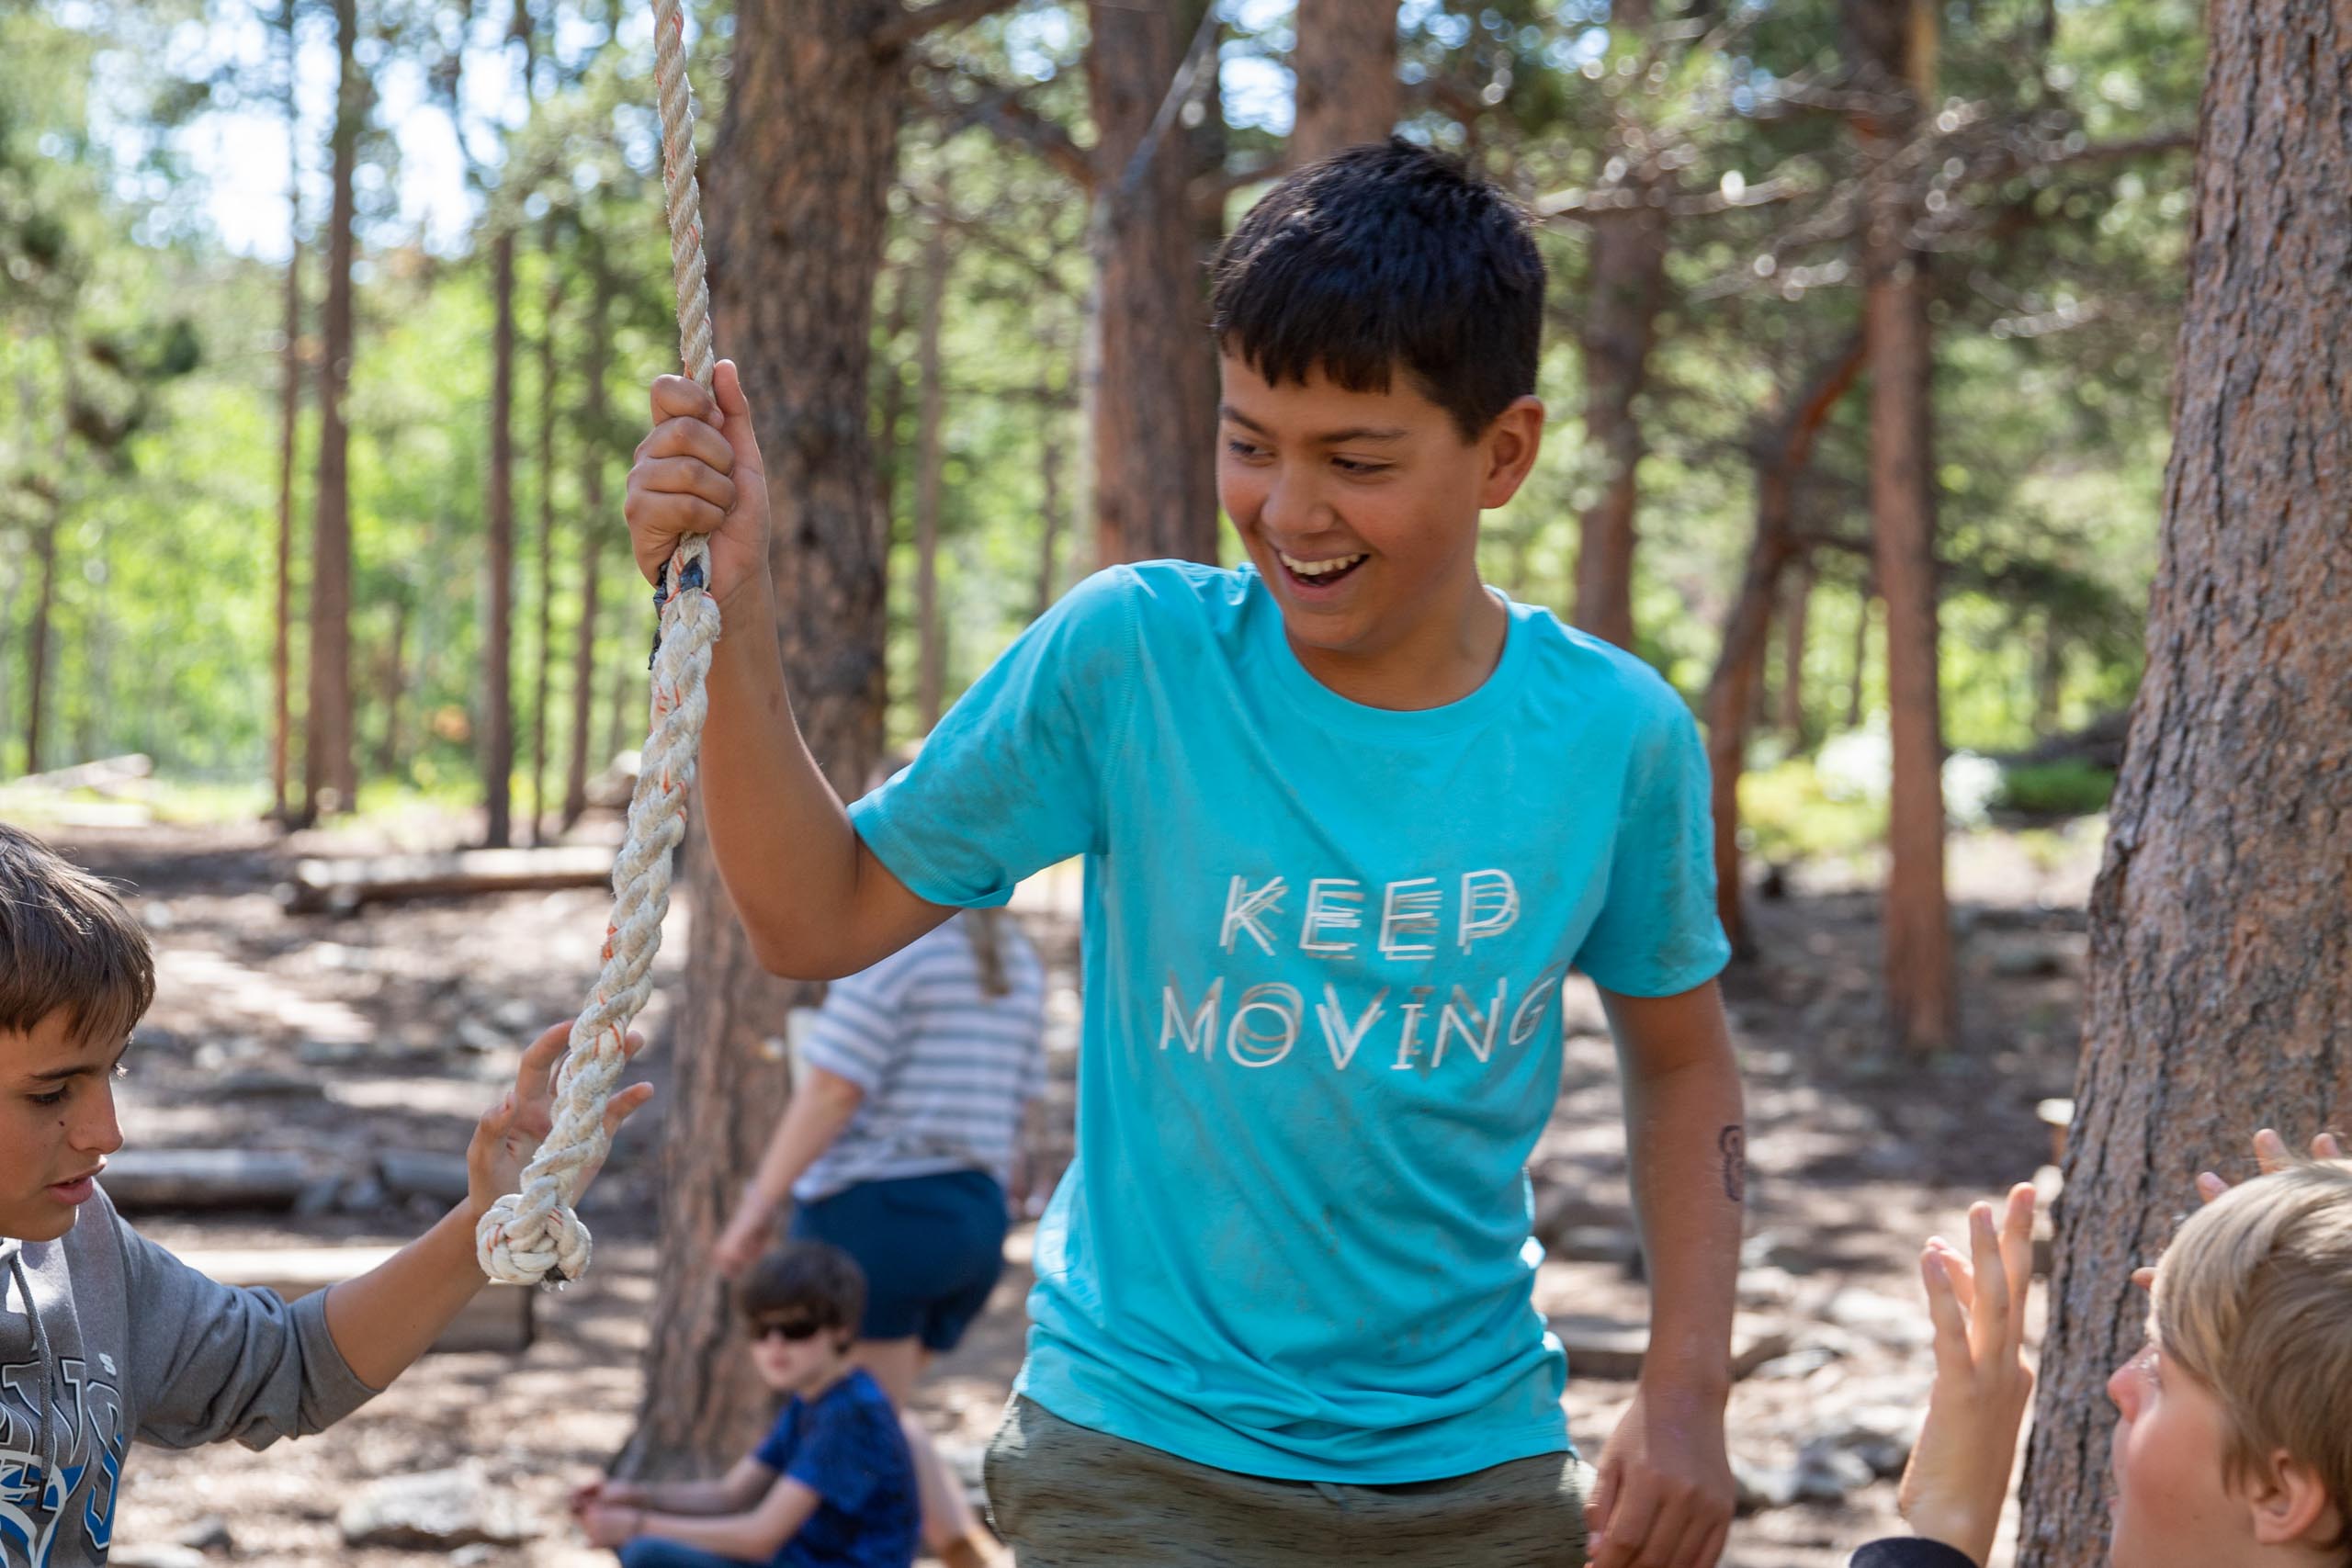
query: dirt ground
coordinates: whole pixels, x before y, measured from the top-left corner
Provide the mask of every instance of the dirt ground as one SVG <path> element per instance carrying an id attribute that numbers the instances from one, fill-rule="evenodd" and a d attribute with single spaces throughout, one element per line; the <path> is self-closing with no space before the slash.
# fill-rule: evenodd
<path id="1" fill-rule="evenodd" d="M 1921 1237 L 1955 1225 L 1967 1198 L 2031 1176 L 2050 1153 L 2034 1105 L 2072 1087 L 2086 898 L 2097 842 L 2086 831 L 2058 853 L 1994 832 L 1956 842 L 1952 864 L 1967 1020 L 1962 1045 L 1937 1061 L 1894 1060 L 1876 1046 L 1874 900 L 1826 876 L 1756 907 L 1763 959 L 1727 976 L 1726 996 L 1749 1096 L 1751 1209 L 1742 1281 L 1743 1337 L 1770 1336 L 1780 1350 L 1735 1390 L 1730 1444 L 1742 1469 L 1767 1475 L 1862 1417 L 1917 1416 L 1928 1383 L 1913 1262 Z M 183 1214 L 141 1219 L 142 1230 L 178 1249 L 405 1240 L 437 1211 L 351 1184 L 382 1149 L 458 1152 L 535 1027 L 571 1011 L 593 971 L 607 901 L 594 889 L 373 907 L 355 918 L 287 915 L 273 893 L 300 856 L 454 843 L 463 825 L 421 818 L 394 828 L 281 836 L 263 828 L 46 828 L 77 859 L 125 882 L 161 953 L 159 998 L 122 1087 L 122 1122 L 132 1146 L 290 1148 L 346 1179 L 339 1202 L 307 1217 Z M 654 1175 L 661 1129 L 650 1113 L 623 1138 L 588 1210 L 599 1247 L 589 1279 L 538 1303 L 538 1339 L 526 1353 L 429 1356 L 384 1395 L 326 1435 L 265 1451 L 132 1450 L 117 1529 L 117 1562 L 171 1563 L 174 1544 L 211 1529 L 214 1553 L 255 1565 L 414 1563 L 429 1554 L 345 1548 L 334 1519 L 354 1491 L 378 1478 L 472 1462 L 519 1507 L 535 1534 L 517 1548 L 471 1547 L 458 1561 L 543 1568 L 612 1561 L 582 1546 L 563 1514 L 564 1491 L 599 1470 L 632 1429 L 654 1258 Z M 1572 992 L 1563 1093 L 1533 1162 L 1543 1228 L 1560 1244 L 1539 1279 L 1539 1305 L 1563 1325 L 1643 1317 L 1645 1292 L 1621 1257 L 1629 1208 L 1614 1065 L 1595 998 Z M 1028 1236 L 1019 1230 L 989 1313 L 927 1384 L 922 1408 L 952 1456 L 974 1454 L 994 1423 L 1021 1356 Z M 1894 1528 L 1893 1481 L 1849 1476 L 1815 1500 L 1762 1508 L 1742 1518 L 1724 1561 L 1739 1568 L 1830 1568 L 1858 1541 Z M 1055 882 L 1019 902 L 1067 991 L 1073 984 L 1075 892 Z M 1571 1369 L 1570 1430 L 1592 1458 L 1633 1388 Z M 1073 999 L 1057 998 L 1057 1109 L 1067 1138 Z M 661 997 L 648 1015 L 648 1077 L 662 1079 Z M 685 932 L 677 912 L 662 963 L 674 966 Z"/>

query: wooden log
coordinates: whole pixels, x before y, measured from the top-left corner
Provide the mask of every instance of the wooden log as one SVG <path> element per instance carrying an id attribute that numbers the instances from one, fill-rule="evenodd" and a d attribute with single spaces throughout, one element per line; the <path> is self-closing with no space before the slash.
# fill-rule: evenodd
<path id="1" fill-rule="evenodd" d="M 103 793 L 151 776 L 154 764 L 146 754 L 132 753 L 88 761 L 62 769 L 23 776 L 14 782 L 17 786 L 62 792 L 89 788 Z"/>
<path id="2" fill-rule="evenodd" d="M 212 1279 L 230 1285 L 273 1290 L 288 1302 L 368 1271 L 399 1250 L 392 1247 L 347 1246 L 320 1247 L 250 1249 L 212 1249 L 178 1253 L 180 1260 Z M 534 1290 L 492 1283 L 480 1292 L 434 1342 L 433 1351 L 492 1351 L 515 1354 L 527 1348 L 535 1337 Z"/>
<path id="3" fill-rule="evenodd" d="M 433 897 L 465 897 L 512 891 L 540 891 L 599 886 L 608 883 L 616 852 L 608 846 L 559 846 L 548 848 L 470 851 L 448 853 L 347 859 L 305 859 L 298 863 L 293 880 L 279 888 L 280 903 L 293 913 L 351 912 L 367 903 Z"/>
<path id="4" fill-rule="evenodd" d="M 289 1153 L 230 1150 L 149 1149 L 122 1151 L 109 1158 L 101 1183 L 117 1207 L 127 1213 L 187 1210 L 290 1210 L 321 1175 L 302 1156 Z"/>
<path id="5" fill-rule="evenodd" d="M 1647 1323 L 1585 1314 L 1553 1314 L 1547 1322 L 1566 1353 L 1571 1377 L 1631 1382 L 1638 1377 L 1646 1353 L 1649 1331 Z M 1794 1337 L 1784 1325 L 1741 1314 L 1734 1321 L 1731 1377 L 1741 1381 L 1764 1363 L 1792 1350 Z"/>

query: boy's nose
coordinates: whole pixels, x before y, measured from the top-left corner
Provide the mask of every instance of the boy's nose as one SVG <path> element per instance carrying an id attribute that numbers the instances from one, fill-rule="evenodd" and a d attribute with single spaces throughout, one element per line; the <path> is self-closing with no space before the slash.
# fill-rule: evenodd
<path id="1" fill-rule="evenodd" d="M 2107 1382 L 2106 1389 L 2111 1401 L 2127 1419 L 2134 1416 L 2137 1400 L 2138 1380 L 2132 1361 L 2128 1360 L 2115 1368 Z"/>
<path id="2" fill-rule="evenodd" d="M 119 1150 L 124 1145 L 111 1086 L 102 1080 L 96 1094 L 87 1097 L 87 1110 L 69 1127 L 69 1138 L 75 1149 L 104 1157 Z"/>

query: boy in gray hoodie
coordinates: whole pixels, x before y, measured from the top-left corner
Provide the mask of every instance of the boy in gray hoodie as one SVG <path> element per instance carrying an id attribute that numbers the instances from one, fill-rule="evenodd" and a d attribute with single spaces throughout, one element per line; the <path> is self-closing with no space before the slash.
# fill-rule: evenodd
<path id="1" fill-rule="evenodd" d="M 123 1145 L 111 1092 L 134 1025 L 153 998 L 153 961 L 143 931 L 108 887 L 19 830 L 0 823 L 0 1568 L 94 1568 L 107 1560 L 128 1444 L 133 1438 L 177 1449 L 233 1438 L 252 1448 L 319 1431 L 365 1403 L 422 1354 L 484 1282 L 473 1251 L 478 1218 L 515 1179 L 550 1122 L 553 1078 L 569 1025 L 551 1028 L 524 1052 L 514 1089 L 480 1120 L 468 1149 L 469 1197 L 417 1240 L 370 1272 L 288 1304 L 272 1292 L 230 1287 L 206 1278 L 139 1235 L 114 1212 L 99 1180 L 107 1156 Z M 613 1098 L 608 1134 L 652 1094 L 641 1083 Z"/>

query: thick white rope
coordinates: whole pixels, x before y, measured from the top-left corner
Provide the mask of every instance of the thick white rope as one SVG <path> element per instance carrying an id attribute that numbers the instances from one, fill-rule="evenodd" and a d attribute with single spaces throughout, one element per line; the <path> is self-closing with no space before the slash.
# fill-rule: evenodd
<path id="1" fill-rule="evenodd" d="M 652 662 L 650 737 L 629 807 L 627 836 L 612 873 L 615 899 L 597 981 L 572 1028 L 560 1069 L 551 1130 L 521 1176 L 521 1192 L 502 1197 L 477 1228 L 477 1259 L 490 1279 L 517 1285 L 579 1277 L 591 1261 L 591 1234 L 571 1206 L 582 1173 L 603 1160 L 609 1141 L 604 1124 L 607 1104 L 626 1061 L 624 1038 L 650 991 L 650 972 L 669 904 L 673 852 L 684 834 L 687 798 L 707 710 L 705 681 L 719 626 L 718 610 L 707 592 L 709 549 L 702 536 L 688 536 L 668 562 L 656 595 L 660 626 Z M 708 391 L 713 385 L 714 363 L 694 140 L 695 109 L 684 69 L 684 20 L 679 0 L 653 0 L 662 167 L 684 368 Z"/>

